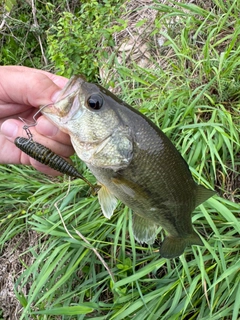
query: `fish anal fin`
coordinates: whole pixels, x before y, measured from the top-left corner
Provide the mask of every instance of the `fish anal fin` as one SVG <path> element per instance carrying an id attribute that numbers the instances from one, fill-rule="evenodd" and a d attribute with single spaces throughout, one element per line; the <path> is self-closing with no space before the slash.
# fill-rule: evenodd
<path id="1" fill-rule="evenodd" d="M 216 191 L 205 188 L 203 185 L 197 185 L 197 189 L 196 202 L 196 207 L 198 206 L 205 201 L 216 194 Z"/>
<path id="2" fill-rule="evenodd" d="M 186 246 L 193 245 L 203 245 L 203 243 L 198 234 L 194 231 L 193 232 L 185 237 L 179 237 L 167 236 L 162 243 L 160 247 L 160 254 L 162 257 L 170 259 L 170 258 L 174 258 L 178 257 L 183 254 L 184 250 L 185 250 Z"/>
<path id="3" fill-rule="evenodd" d="M 134 213 L 133 216 L 133 233 L 136 240 L 137 241 L 141 243 L 153 244 L 155 240 L 157 233 L 158 226 L 150 220 L 148 219 L 143 218 L 143 217 L 138 215 Z"/>
<path id="4" fill-rule="evenodd" d="M 101 189 L 98 192 L 98 199 L 103 213 L 106 218 L 110 219 L 117 205 L 118 201 L 115 196 L 111 193 L 107 187 L 103 185 L 101 185 Z"/>

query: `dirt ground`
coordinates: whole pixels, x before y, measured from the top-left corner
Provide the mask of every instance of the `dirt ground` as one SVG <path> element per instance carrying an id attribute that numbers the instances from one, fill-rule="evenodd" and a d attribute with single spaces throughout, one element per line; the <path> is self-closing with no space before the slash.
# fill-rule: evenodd
<path id="1" fill-rule="evenodd" d="M 15 283 L 19 276 L 25 269 L 24 265 L 31 265 L 33 260 L 33 256 L 28 252 L 29 248 L 34 247 L 38 242 L 39 236 L 40 235 L 33 231 L 28 231 L 14 237 L 7 244 L 4 248 L 0 258 L 0 310 L 3 309 L 3 315 L 0 314 L 0 319 L 16 320 L 20 318 L 21 306 L 15 295 L 14 288 Z M 25 295 L 27 292 L 24 292 Z"/>

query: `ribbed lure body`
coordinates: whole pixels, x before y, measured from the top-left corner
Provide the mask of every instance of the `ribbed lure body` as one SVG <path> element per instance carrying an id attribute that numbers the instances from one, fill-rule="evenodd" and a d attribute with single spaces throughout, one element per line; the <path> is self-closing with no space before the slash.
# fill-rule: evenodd
<path id="1" fill-rule="evenodd" d="M 74 167 L 62 157 L 56 154 L 50 149 L 43 145 L 30 139 L 23 137 L 17 137 L 14 142 L 17 147 L 22 151 L 34 159 L 52 168 L 53 169 L 58 171 L 69 176 L 79 178 L 85 181 L 92 189 L 92 193 L 95 194 L 99 191 L 99 186 L 93 185 L 83 176 L 79 173 L 75 167 Z"/>
<path id="2" fill-rule="evenodd" d="M 83 176 L 68 162 L 63 158 L 60 156 L 56 154 L 50 149 L 43 145 L 30 139 L 22 137 L 17 137 L 14 142 L 17 147 L 25 153 L 39 162 L 48 166 L 55 170 L 73 177 L 83 178 Z"/>

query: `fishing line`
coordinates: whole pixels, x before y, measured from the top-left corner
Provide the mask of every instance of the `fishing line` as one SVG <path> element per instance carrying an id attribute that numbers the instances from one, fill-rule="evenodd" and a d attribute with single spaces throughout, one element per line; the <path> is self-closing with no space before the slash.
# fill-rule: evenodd
<path id="1" fill-rule="evenodd" d="M 33 140 L 33 135 L 29 128 L 36 126 L 38 122 L 36 117 L 41 110 L 46 107 L 53 104 L 53 103 L 43 106 L 34 114 L 33 118 L 34 122 L 28 124 L 24 118 L 18 117 L 24 124 L 23 128 L 27 134 L 28 138 L 22 137 L 17 137 L 14 142 L 17 147 L 22 151 L 31 157 L 39 162 L 48 166 L 51 168 L 69 176 L 81 179 L 89 186 L 91 190 L 91 194 L 94 196 L 99 192 L 100 186 L 96 184 L 93 185 L 90 181 L 83 176 L 77 169 L 64 158 L 54 152 L 50 149 L 43 145 Z"/>
<path id="2" fill-rule="evenodd" d="M 30 141 L 33 141 L 33 136 L 29 128 L 32 127 L 36 126 L 38 122 L 36 118 L 36 117 L 44 108 L 49 106 L 52 105 L 53 105 L 53 103 L 49 103 L 49 104 L 44 105 L 40 107 L 38 111 L 33 115 L 33 121 L 35 122 L 33 122 L 29 124 L 28 124 L 24 118 L 20 117 L 19 118 L 24 124 L 23 128 L 25 131 Z"/>

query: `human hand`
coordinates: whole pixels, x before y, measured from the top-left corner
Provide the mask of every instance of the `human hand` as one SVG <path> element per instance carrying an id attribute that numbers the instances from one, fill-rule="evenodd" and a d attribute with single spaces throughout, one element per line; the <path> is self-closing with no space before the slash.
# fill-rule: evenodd
<path id="1" fill-rule="evenodd" d="M 18 164 L 31 165 L 41 172 L 52 175 L 59 175 L 56 171 L 42 164 L 28 156 L 15 146 L 14 141 L 17 136 L 22 136 L 26 137 L 26 133 L 23 127 L 24 123 L 18 118 L 20 117 L 27 121 L 27 123 L 34 123 L 33 116 L 38 110 L 39 106 L 55 102 L 59 92 L 66 83 L 68 79 L 43 71 L 20 66 L 0 66 L 0 147 L 0 164 Z M 45 118 L 41 114 L 37 119 L 37 125 L 30 128 L 34 140 L 44 145 L 49 148 L 54 152 L 66 158 L 74 153 L 69 136 L 62 132 Z"/>

